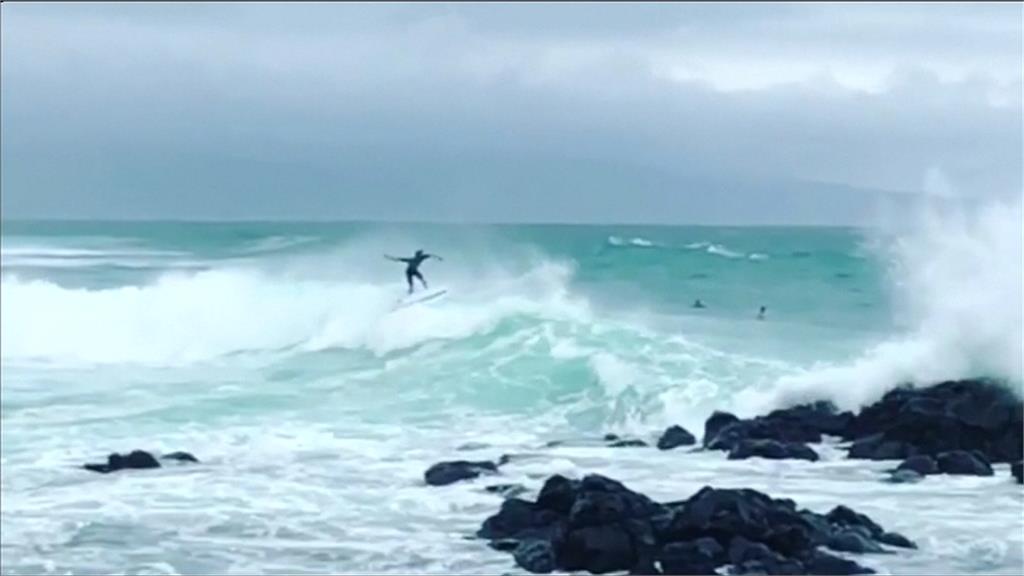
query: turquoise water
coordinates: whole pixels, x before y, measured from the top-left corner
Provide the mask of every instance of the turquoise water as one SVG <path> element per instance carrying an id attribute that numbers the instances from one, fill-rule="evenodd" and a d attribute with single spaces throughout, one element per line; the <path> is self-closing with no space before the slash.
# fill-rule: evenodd
<path id="1" fill-rule="evenodd" d="M 883 485 L 874 478 L 886 463 L 844 462 L 837 454 L 820 464 L 727 462 L 721 454 L 681 455 L 587 447 L 542 448 L 549 440 L 592 438 L 609 432 L 650 437 L 673 422 L 699 433 L 710 410 L 724 408 L 750 415 L 806 396 L 826 397 L 853 408 L 901 380 L 995 373 L 1019 382 L 1020 314 L 1019 246 L 1010 235 L 968 234 L 970 242 L 924 236 L 897 237 L 853 229 L 584 226 L 473 226 L 406 224 L 4 222 L 2 229 L 2 353 L 3 573 L 170 573 L 505 572 L 513 569 L 511 558 L 467 537 L 501 501 L 482 489 L 487 479 L 435 490 L 421 486 L 422 471 L 438 459 L 528 454 L 505 469 L 504 479 L 536 488 L 548 474 L 602 471 L 661 498 L 683 498 L 704 483 L 758 487 L 809 506 L 850 503 L 922 543 L 921 551 L 867 561 L 881 571 L 1015 573 L 1021 568 L 1021 499 L 1004 468 L 988 479 L 934 479 L 910 488 Z M 133 449 L 195 452 L 204 465 L 101 478 L 73 466 Z M 408 255 L 418 247 L 446 257 L 421 268 L 431 286 L 450 290 L 445 299 L 393 311 L 405 288 L 401 265 L 386 261 L 382 254 Z M 964 276 L 992 288 L 967 309 L 939 296 Z M 487 446 L 460 451 L 470 441 Z"/>

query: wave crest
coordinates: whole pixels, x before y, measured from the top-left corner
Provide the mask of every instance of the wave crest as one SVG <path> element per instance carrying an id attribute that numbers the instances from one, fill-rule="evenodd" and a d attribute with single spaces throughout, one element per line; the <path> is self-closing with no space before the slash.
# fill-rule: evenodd
<path id="1" fill-rule="evenodd" d="M 382 354 L 436 339 L 464 337 L 493 326 L 504 317 L 520 314 L 555 317 L 587 314 L 587 302 L 569 296 L 567 286 L 572 271 L 564 265 L 544 262 L 521 274 L 492 275 L 457 287 L 454 297 L 435 305 L 411 307 L 391 313 L 395 302 L 405 292 L 401 280 L 391 283 L 286 277 L 251 268 L 221 268 L 194 273 L 168 272 L 149 285 L 99 289 L 69 288 L 45 280 L 23 280 L 14 275 L 3 278 L 0 312 L 4 359 L 33 359 L 107 363 L 181 364 L 207 360 L 234 353 L 259 350 L 351 348 Z"/>

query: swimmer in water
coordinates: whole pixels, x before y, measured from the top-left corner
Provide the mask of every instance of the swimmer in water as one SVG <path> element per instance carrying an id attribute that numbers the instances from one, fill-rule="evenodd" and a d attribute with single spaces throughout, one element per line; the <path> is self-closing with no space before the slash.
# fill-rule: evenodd
<path id="1" fill-rule="evenodd" d="M 385 255 L 385 258 L 394 261 L 403 262 L 407 264 L 405 272 L 409 294 L 412 294 L 414 290 L 413 278 L 418 279 L 422 285 L 424 289 L 428 288 L 427 283 L 419 271 L 420 264 L 427 259 L 432 258 L 442 261 L 444 259 L 437 255 L 427 254 L 422 250 L 417 250 L 411 258 L 401 258 Z"/>
<path id="2" fill-rule="evenodd" d="M 762 305 L 757 316 L 758 321 L 759 320 L 764 320 L 765 318 L 766 311 L 766 307 Z"/>
<path id="3" fill-rule="evenodd" d="M 704 304 L 700 299 L 696 299 L 692 306 L 694 308 L 705 308 Z"/>

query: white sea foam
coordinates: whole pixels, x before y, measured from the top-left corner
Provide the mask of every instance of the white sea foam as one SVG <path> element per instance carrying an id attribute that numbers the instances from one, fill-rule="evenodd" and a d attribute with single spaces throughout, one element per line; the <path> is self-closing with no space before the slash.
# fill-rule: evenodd
<path id="1" fill-rule="evenodd" d="M 309 350 L 332 348 L 365 348 L 380 354 L 437 339 L 461 338 L 492 327 L 503 318 L 521 313 L 551 318 L 587 314 L 585 300 L 570 298 L 566 286 L 570 270 L 556 263 L 541 263 L 525 273 L 478 278 L 471 284 L 453 283 L 453 296 L 444 302 L 391 311 L 403 291 L 400 284 L 281 277 L 258 269 L 224 268 L 192 273 L 166 273 L 152 284 L 94 290 L 64 287 L 45 280 L 24 280 L 12 275 L 4 278 L 0 318 L 4 358 L 36 358 L 100 363 L 125 362 L 176 364 L 207 360 L 235 352 L 278 349 L 296 346 Z"/>
<path id="2" fill-rule="evenodd" d="M 712 244 L 707 247 L 706 251 L 710 254 L 721 256 L 728 258 L 741 258 L 745 256 L 742 253 L 736 252 L 729 249 L 722 245 L 716 244 Z"/>
<path id="3" fill-rule="evenodd" d="M 749 255 L 731 249 L 722 244 L 705 241 L 700 241 L 687 244 L 684 247 L 689 250 L 702 251 L 712 255 L 732 259 L 748 258 L 756 260 L 767 258 L 764 254 L 753 253 Z"/>
<path id="4" fill-rule="evenodd" d="M 768 391 L 745 390 L 739 405 L 756 412 L 768 405 L 784 405 L 825 397 L 844 407 L 853 409 L 876 399 L 888 389 L 903 382 L 927 383 L 964 377 L 989 376 L 1007 379 L 1018 388 L 1022 380 L 1022 307 L 1022 215 L 1020 201 L 1012 204 L 990 204 L 974 210 L 924 210 L 908 230 L 888 230 L 872 244 L 888 260 L 896 308 L 914 329 L 888 339 L 865 351 L 860 357 L 846 364 L 817 366 L 783 378 Z"/>
<path id="5" fill-rule="evenodd" d="M 238 249 L 238 253 L 250 255 L 253 254 L 261 254 L 279 251 L 309 244 L 314 242 L 318 239 L 313 236 L 271 236 L 253 241 Z"/>
<path id="6" fill-rule="evenodd" d="M 614 235 L 608 237 L 607 242 L 610 246 L 623 247 L 629 246 L 643 248 L 651 248 L 656 247 L 659 245 L 652 241 L 642 237 L 634 237 L 627 239 Z"/>
<path id="7" fill-rule="evenodd" d="M 13 245 L 0 247 L 0 264 L 6 272 L 24 268 L 79 269 L 101 266 L 110 266 L 126 268 L 194 268 L 200 265 L 198 261 L 185 258 L 189 254 L 179 251 L 141 248 L 121 245 L 116 243 L 109 246 L 92 248 L 40 243 L 18 243 Z"/>

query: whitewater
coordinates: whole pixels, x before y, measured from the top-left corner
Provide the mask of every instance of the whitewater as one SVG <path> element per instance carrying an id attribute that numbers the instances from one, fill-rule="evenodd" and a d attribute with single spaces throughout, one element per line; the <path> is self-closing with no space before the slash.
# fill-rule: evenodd
<path id="1" fill-rule="evenodd" d="M 855 410 L 899 383 L 993 375 L 1019 391 L 1022 377 L 1021 209 L 1019 203 L 954 213 L 933 213 L 875 229 L 628 226 L 267 223 L 3 222 L 0 329 L 3 574 L 504 573 L 516 570 L 511 558 L 471 535 L 502 503 L 485 485 L 515 482 L 535 491 L 549 474 L 603 473 L 659 500 L 683 499 L 704 485 L 755 488 L 820 511 L 846 503 L 919 542 L 920 550 L 857 559 L 882 573 L 1019 573 L 1022 566 L 1022 493 L 1001 464 L 993 477 L 935 477 L 914 485 L 885 484 L 877 479 L 893 463 L 847 460 L 832 445 L 818 446 L 824 461 L 728 461 L 720 451 L 691 454 L 608 447 L 594 440 L 611 433 L 650 440 L 671 423 L 699 433 L 713 409 L 751 416 L 807 400 L 826 399 Z M 102 476 L 75 467 L 137 448 L 160 453 L 187 449 L 202 465 Z M 424 486 L 423 471 L 437 460 L 494 458 L 517 455 L 499 476 L 438 488 Z M 446 257 L 421 267 L 429 283 L 451 290 L 444 299 L 393 310 L 406 289 L 401 265 L 383 259 L 420 249 Z"/>

